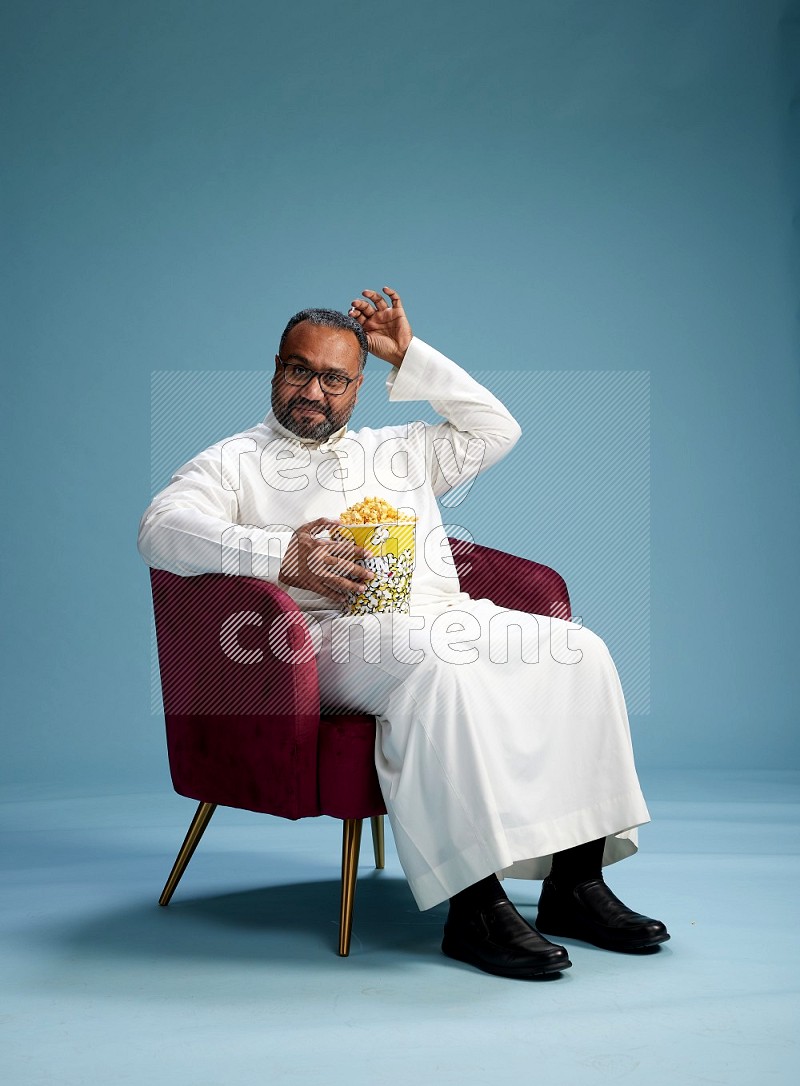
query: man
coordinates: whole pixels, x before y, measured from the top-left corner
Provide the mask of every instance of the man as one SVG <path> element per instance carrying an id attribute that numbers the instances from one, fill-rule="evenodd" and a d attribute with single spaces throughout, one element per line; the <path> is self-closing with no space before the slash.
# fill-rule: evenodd
<path id="1" fill-rule="evenodd" d="M 500 459 L 517 441 L 521 429 L 501 403 L 457 365 L 414 336 L 397 292 L 385 286 L 382 293 L 365 289 L 346 315 L 328 310 L 303 310 L 289 321 L 280 342 L 272 384 L 272 410 L 261 425 L 209 448 L 180 469 L 143 515 L 139 548 L 149 565 L 189 576 L 209 572 L 243 573 L 272 580 L 289 592 L 314 624 L 322 706 L 364 711 L 377 716 L 376 765 L 401 863 L 421 910 L 450 899 L 442 949 L 448 955 L 500 976 L 534 979 L 569 968 L 567 950 L 543 937 L 541 931 L 624 952 L 654 947 L 670 938 L 663 923 L 629 910 L 604 883 L 601 867 L 636 852 L 636 827 L 650 820 L 634 768 L 625 704 L 615 667 L 601 638 L 564 620 L 501 609 L 488 600 L 472 600 L 458 588 L 436 499 Z M 344 615 L 345 599 L 368 583 L 367 552 L 330 536 L 344 509 L 366 497 L 380 497 L 416 517 L 417 561 L 413 572 L 409 614 Z M 393 366 L 387 381 L 391 401 L 429 400 L 443 421 L 354 431 L 346 429 L 357 400 L 367 351 Z M 496 874 L 544 879 L 535 929 L 516 912 Z M 511 625 L 521 630 L 519 659 L 513 658 L 504 637 Z"/>

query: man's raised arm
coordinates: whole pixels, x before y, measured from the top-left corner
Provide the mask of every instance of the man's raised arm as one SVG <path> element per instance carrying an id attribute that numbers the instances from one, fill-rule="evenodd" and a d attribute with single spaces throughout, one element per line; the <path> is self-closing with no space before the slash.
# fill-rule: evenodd
<path id="1" fill-rule="evenodd" d="M 427 461 L 434 492 L 438 496 L 467 481 L 500 460 L 514 445 L 521 435 L 521 428 L 506 407 L 489 391 L 453 361 L 413 335 L 399 295 L 391 287 L 383 287 L 390 303 L 375 291 L 363 291 L 364 299 L 354 299 L 350 312 L 367 334 L 370 352 L 395 366 L 387 379 L 390 401 L 427 400 L 445 422 L 425 427 Z"/>

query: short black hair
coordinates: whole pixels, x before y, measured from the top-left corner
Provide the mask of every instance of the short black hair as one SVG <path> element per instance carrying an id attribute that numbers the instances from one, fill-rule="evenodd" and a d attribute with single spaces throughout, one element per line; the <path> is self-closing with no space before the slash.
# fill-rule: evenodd
<path id="1" fill-rule="evenodd" d="M 281 336 L 279 347 L 279 355 L 283 356 L 283 351 L 286 339 L 290 331 L 298 324 L 305 321 L 315 325 L 335 329 L 351 331 L 358 340 L 360 349 L 359 364 L 359 372 L 363 371 L 366 361 L 368 350 L 368 342 L 366 334 L 358 321 L 346 314 L 332 309 L 316 308 L 308 308 L 300 311 L 290 318 Z"/>

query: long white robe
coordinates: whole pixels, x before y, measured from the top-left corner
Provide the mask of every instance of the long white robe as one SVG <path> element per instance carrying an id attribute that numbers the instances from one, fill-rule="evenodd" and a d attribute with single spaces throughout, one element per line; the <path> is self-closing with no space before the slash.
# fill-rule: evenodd
<path id="1" fill-rule="evenodd" d="M 322 515 L 336 519 L 346 506 L 376 494 L 416 515 L 416 563 L 412 578 L 410 615 L 341 616 L 327 597 L 283 586 L 309 616 L 315 631 L 323 707 L 366 711 L 377 716 L 376 764 L 401 864 L 420 909 L 431 907 L 492 872 L 527 878 L 544 877 L 554 851 L 606 836 L 605 864 L 636 851 L 636 827 L 650 820 L 635 772 L 624 698 L 614 664 L 601 638 L 564 620 L 502 609 L 488 600 L 471 600 L 459 587 L 436 498 L 499 460 L 517 441 L 521 429 L 501 402 L 453 362 L 415 337 L 401 365 L 386 379 L 391 401 L 428 399 L 443 421 L 354 431 L 343 428 L 321 443 L 296 437 L 269 414 L 263 423 L 212 446 L 181 467 L 149 506 L 140 525 L 139 549 L 147 564 L 187 576 L 216 572 L 262 577 L 279 584 L 279 568 L 294 529 Z"/>

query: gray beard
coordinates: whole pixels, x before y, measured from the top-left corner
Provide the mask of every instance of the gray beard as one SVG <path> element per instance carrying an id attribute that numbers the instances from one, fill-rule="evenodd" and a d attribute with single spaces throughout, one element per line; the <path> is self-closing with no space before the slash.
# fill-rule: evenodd
<path id="1" fill-rule="evenodd" d="M 297 403 L 290 402 L 284 405 L 273 406 L 273 412 L 277 420 L 291 432 L 302 438 L 321 442 L 344 425 L 350 417 L 350 412 L 345 419 L 331 418 L 329 405 L 325 404 L 319 409 L 326 412 L 327 417 L 323 420 L 318 422 L 297 419 L 292 412 Z"/>

